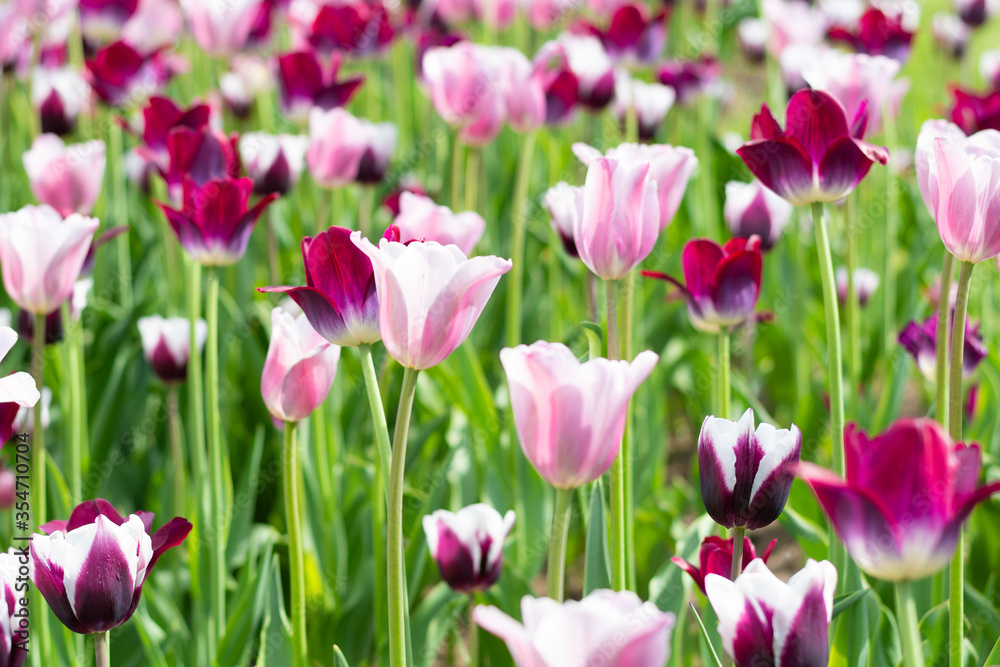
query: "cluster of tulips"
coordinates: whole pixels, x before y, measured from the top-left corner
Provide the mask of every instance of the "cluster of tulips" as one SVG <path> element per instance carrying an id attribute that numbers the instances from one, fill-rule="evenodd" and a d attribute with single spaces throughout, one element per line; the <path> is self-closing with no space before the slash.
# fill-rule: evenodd
<path id="1" fill-rule="evenodd" d="M 946 119 L 924 119 L 912 148 L 898 138 L 911 81 L 901 77 L 922 31 L 919 3 L 891 0 L 727 0 L 655 2 L 624 0 L 201 0 L 0 0 L 3 156 L 0 162 L 0 269 L 9 310 L 0 311 L 0 355 L 14 371 L 0 379 L 0 437 L 9 455 L 0 469 L 0 541 L 0 666 L 90 664 L 83 636 L 91 636 L 97 667 L 111 665 L 110 641 L 132 617 L 139 637 L 123 664 L 352 664 L 654 667 L 695 664 L 792 667 L 945 664 L 1000 665 L 1000 640 L 971 623 L 965 598 L 996 616 L 992 578 L 984 594 L 970 583 L 966 526 L 975 508 L 1000 491 L 995 442 L 969 443 L 962 429 L 996 406 L 998 368 L 990 353 L 992 287 L 974 279 L 975 265 L 1000 257 L 1000 49 L 980 53 L 981 92 L 973 87 L 967 53 L 996 23 L 993 0 L 958 0 L 929 21 L 943 62 L 963 62 Z M 650 457 L 636 433 L 661 429 L 640 397 L 661 392 L 659 373 L 711 339 L 710 379 L 680 405 L 697 432 L 691 485 L 679 474 L 676 497 L 635 498 Z M 141 349 L 165 408 L 164 441 L 119 452 L 93 440 L 124 393 L 145 406 L 143 370 L 127 370 L 129 348 Z M 924 313 L 899 327 L 899 300 L 910 293 L 901 266 L 925 211 L 900 212 L 911 187 L 936 225 L 933 278 Z M 900 410 L 902 389 L 887 345 L 861 340 L 878 293 L 884 338 L 895 339 L 934 394 L 931 411 Z M 786 331 L 795 392 L 773 392 L 752 377 L 757 330 Z M 769 272 L 795 296 L 818 274 L 823 311 L 799 298 L 775 312 L 758 309 Z M 737 65 L 763 84 L 749 94 L 757 114 L 739 116 L 748 140 L 716 130 L 748 91 L 726 79 Z M 266 431 L 281 433 L 273 507 L 256 512 Z M 811 343 L 826 369 L 821 424 L 806 414 Z M 505 420 L 461 457 L 455 444 L 477 419 Z M 250 354 L 226 326 L 242 323 L 267 346 Z M 669 322 L 666 343 L 655 352 L 647 321 Z M 354 466 L 366 489 L 352 500 L 341 481 Z M 415 467 L 447 480 L 448 493 L 415 480 Z M 636 574 L 646 554 L 665 562 L 660 575 Z M 333 588 L 340 621 L 329 624 L 321 598 Z M 983 289 L 983 323 L 969 319 L 970 296 Z M 243 396 L 247 366 L 259 371 L 259 395 Z M 537 317 L 551 320 L 547 339 L 527 343 Z M 582 585 L 572 546 L 585 529 Z M 689 323 L 674 318 L 664 298 L 684 301 Z M 886 393 L 875 419 L 863 405 L 875 390 Z M 643 514 L 674 517 L 659 536 Z M 138 505 L 177 515 L 154 530 L 154 514 Z M 812 226 L 816 256 L 808 259 L 802 235 Z M 335 562 L 337 582 L 325 582 L 324 557 Z"/>

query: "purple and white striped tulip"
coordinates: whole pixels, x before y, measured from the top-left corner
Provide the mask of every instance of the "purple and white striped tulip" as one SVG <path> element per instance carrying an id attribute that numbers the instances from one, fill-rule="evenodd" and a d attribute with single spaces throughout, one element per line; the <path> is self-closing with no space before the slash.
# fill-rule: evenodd
<path id="1" fill-rule="evenodd" d="M 298 182 L 304 167 L 306 153 L 309 143 L 309 137 L 301 135 L 291 135 L 287 134 L 273 135 L 262 132 L 252 132 L 241 135 L 238 146 L 241 158 L 249 177 L 253 180 L 254 186 L 253 193 L 260 195 L 275 194 L 284 195 Z"/>
<path id="2" fill-rule="evenodd" d="M 758 179 L 748 183 L 731 181 L 726 184 L 726 197 L 723 214 L 729 228 L 734 237 L 749 238 L 755 235 L 761 239 L 760 247 L 762 251 L 770 250 L 777 242 L 789 221 L 794 207 L 783 198 L 764 186 Z"/>
<path id="3" fill-rule="evenodd" d="M 785 506 L 794 476 L 791 466 L 799 462 L 802 439 L 800 430 L 793 424 L 790 429 L 778 429 L 768 423 L 761 423 L 754 429 L 754 412 L 749 408 L 737 422 L 711 416 L 706 417 L 699 436 L 698 449 L 702 498 L 708 513 L 716 522 L 727 528 L 742 527 L 753 530 L 765 527 L 777 519 Z"/>
<path id="4" fill-rule="evenodd" d="M 431 555 L 438 567 L 441 577 L 455 591 L 465 593 L 485 591 L 498 581 L 502 571 L 504 542 L 515 522 L 515 513 L 511 510 L 502 516 L 493 508 L 486 504 L 478 503 L 463 508 L 456 513 L 440 509 L 424 517 L 422 521 Z"/>
<path id="5" fill-rule="evenodd" d="M 718 629 L 726 652 L 733 657 L 736 667 L 755 667 L 761 665 L 779 665 L 783 667 L 826 667 L 829 657 L 829 625 L 832 619 L 833 601 L 837 578 L 836 568 L 827 561 L 819 562 L 809 559 L 806 566 L 785 583 L 770 572 L 762 560 L 756 558 L 734 582 L 717 574 L 707 574 L 705 581 L 707 596 L 719 620 Z"/>
<path id="6" fill-rule="evenodd" d="M 165 383 L 183 382 L 187 375 L 187 368 L 190 356 L 190 320 L 182 317 L 164 318 L 158 315 L 141 318 L 137 322 L 145 358 L 154 371 Z M 207 337 L 207 323 L 203 320 L 198 320 L 195 326 L 197 353 L 201 352 Z"/>
<path id="7" fill-rule="evenodd" d="M 0 667 L 22 667 L 26 662 L 28 654 L 27 646 L 30 634 L 30 616 L 26 606 L 27 596 L 22 583 L 30 567 L 30 557 L 27 549 L 11 547 L 7 553 L 0 553 Z M 9 498 L 14 499 L 14 472 L 4 470 L 11 476 Z"/>

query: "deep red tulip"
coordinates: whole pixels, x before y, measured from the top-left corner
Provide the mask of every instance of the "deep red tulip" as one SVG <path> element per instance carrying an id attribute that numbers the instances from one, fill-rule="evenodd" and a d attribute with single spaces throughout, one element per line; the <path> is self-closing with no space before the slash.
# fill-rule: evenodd
<path id="1" fill-rule="evenodd" d="M 1000 130 L 1000 92 L 991 92 L 981 96 L 973 92 L 954 87 L 951 92 L 954 100 L 950 113 L 951 120 L 963 130 L 966 134 L 971 135 L 983 130 Z"/>
<path id="2" fill-rule="evenodd" d="M 150 98 L 142 111 L 143 119 L 142 139 L 146 147 L 158 158 L 162 158 L 163 166 L 166 166 L 168 154 L 168 137 L 175 128 L 185 128 L 195 131 L 200 131 L 208 127 L 211 112 L 209 105 L 198 103 L 186 109 L 179 106 L 170 98 L 156 95 Z"/>
<path id="3" fill-rule="evenodd" d="M 323 52 L 338 51 L 358 56 L 370 55 L 383 51 L 390 43 L 394 36 L 394 30 L 390 21 L 389 11 L 380 0 L 342 0 L 338 2 L 313 6 L 303 2 L 304 9 L 298 12 L 295 7 L 290 17 L 294 26 L 300 28 L 304 37 L 313 48 Z"/>
<path id="4" fill-rule="evenodd" d="M 544 44 L 533 59 L 546 73 L 544 82 L 546 91 L 547 119 L 548 124 L 560 124 L 571 120 L 574 108 L 577 103 L 593 111 L 602 110 L 613 100 L 615 92 L 615 79 L 614 64 L 599 39 L 591 35 L 577 35 L 563 32 L 558 39 Z"/>
<path id="5" fill-rule="evenodd" d="M 238 147 L 238 136 L 234 133 L 228 137 L 220 131 L 207 128 L 197 130 L 184 127 L 179 127 L 170 132 L 167 138 L 168 167 L 164 174 L 171 196 L 176 198 L 189 178 L 200 188 L 213 179 L 238 178 L 241 170 L 241 165 Z"/>
<path id="6" fill-rule="evenodd" d="M 640 63 L 651 63 L 660 59 L 665 43 L 664 22 L 665 10 L 653 15 L 645 4 L 626 3 L 615 10 L 607 29 L 601 29 L 583 20 L 573 28 L 576 33 L 593 35 L 599 38 L 610 56 L 617 61 Z"/>
<path id="7" fill-rule="evenodd" d="M 908 58 L 914 33 L 906 28 L 901 17 L 891 17 L 878 8 L 871 7 L 862 16 L 854 30 L 841 27 L 830 28 L 829 37 L 834 40 L 844 42 L 857 52 L 872 55 L 884 55 L 903 62 Z"/>
<path id="8" fill-rule="evenodd" d="M 734 543 L 734 538 L 727 539 L 713 535 L 704 539 L 699 550 L 699 565 L 694 565 L 677 556 L 672 557 L 671 561 L 689 575 L 704 595 L 705 593 L 705 577 L 709 574 L 714 574 L 728 578 L 731 572 Z M 748 537 L 744 537 L 744 543 L 741 570 L 745 569 L 757 556 L 752 542 Z M 771 541 L 759 557 L 765 564 L 777 543 L 777 539 Z"/>
<path id="9" fill-rule="evenodd" d="M 291 118 L 299 120 L 308 120 L 309 110 L 315 106 L 327 111 L 347 104 L 357 92 L 365 80 L 363 75 L 351 76 L 338 81 L 338 73 L 342 56 L 338 53 L 331 54 L 329 67 L 325 67 L 315 53 L 307 50 L 285 54 L 277 58 L 278 79 L 280 86 L 282 111 Z"/>
<path id="10" fill-rule="evenodd" d="M 119 41 L 95 53 L 94 58 L 86 60 L 87 78 L 93 90 L 101 100 L 110 106 L 119 107 L 140 102 L 163 87 L 174 73 L 168 64 L 157 51 L 146 56 L 124 41 Z"/>

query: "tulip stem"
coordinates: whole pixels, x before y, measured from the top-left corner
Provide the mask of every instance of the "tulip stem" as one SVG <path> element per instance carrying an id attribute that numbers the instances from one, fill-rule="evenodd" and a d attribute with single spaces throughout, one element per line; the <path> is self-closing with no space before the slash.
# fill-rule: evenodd
<path id="1" fill-rule="evenodd" d="M 626 583 L 625 514 L 625 485 L 623 452 L 620 450 L 614 461 L 610 470 L 611 505 L 610 518 L 611 570 L 611 585 L 613 590 L 624 590 Z M 618 281 L 605 281 L 607 296 L 607 353 L 609 359 L 616 360 L 621 357 L 618 330 Z"/>
<path id="2" fill-rule="evenodd" d="M 110 124 L 110 152 L 114 159 L 112 174 L 114 186 L 114 222 L 118 225 L 128 226 L 128 212 L 127 189 L 124 159 L 123 129 L 119 123 L 112 120 Z M 129 239 L 129 233 L 124 233 L 115 240 L 117 251 L 118 271 L 117 280 L 122 306 L 128 312 L 133 308 L 132 278 Z"/>
<path id="3" fill-rule="evenodd" d="M 469 594 L 468 603 L 468 631 L 469 667 L 479 667 L 479 646 L 478 627 L 474 618 L 474 612 L 476 605 L 474 594 Z"/>
<path id="4" fill-rule="evenodd" d="M 110 661 L 109 634 L 106 630 L 105 632 L 99 632 L 94 634 L 95 655 L 96 661 L 96 667 L 110 667 Z"/>
<path id="5" fill-rule="evenodd" d="M 855 272 L 857 265 L 857 250 L 856 231 L 854 225 L 857 191 L 847 196 L 844 206 L 844 232 L 846 239 L 846 256 L 847 290 L 845 297 L 845 313 L 844 322 L 847 332 L 845 349 L 848 383 L 848 393 L 847 400 L 852 413 L 856 418 L 860 385 L 860 338 L 859 299 L 856 291 Z"/>
<path id="6" fill-rule="evenodd" d="M 742 526 L 734 526 L 732 530 L 733 538 L 732 560 L 730 574 L 730 580 L 735 581 L 741 575 L 744 546 L 744 540 L 746 528 Z"/>
<path id="7" fill-rule="evenodd" d="M 166 406 L 168 421 L 169 439 L 171 455 L 173 461 L 174 503 L 176 516 L 186 516 L 185 499 L 185 490 L 187 486 L 186 462 L 183 444 L 182 428 L 179 411 L 178 389 L 176 385 L 170 385 L 167 389 L 167 397 Z"/>
<path id="8" fill-rule="evenodd" d="M 462 200 L 459 187 L 461 183 L 464 152 L 464 146 L 456 129 L 453 139 L 451 162 L 451 204 L 453 211 L 457 213 L 461 210 Z"/>
<path id="9" fill-rule="evenodd" d="M 967 310 L 969 293 L 974 263 L 962 261 L 960 265 L 958 288 L 951 338 L 951 344 L 949 400 L 949 432 L 954 442 L 962 440 L 963 425 L 962 402 L 962 383 L 964 363 L 964 345 Z M 964 530 L 960 530 L 955 552 L 950 570 L 949 611 L 949 662 L 951 667 L 963 667 L 964 573 Z M 941 300 L 947 303 L 949 294 L 941 293 Z"/>
<path id="10" fill-rule="evenodd" d="M 573 490 L 556 488 L 555 507 L 552 521 L 551 538 L 549 548 L 547 578 L 547 597 L 562 603 L 564 597 L 564 588 L 566 553 L 572 506 Z"/>
<path id="11" fill-rule="evenodd" d="M 275 222 L 273 218 L 273 207 L 269 206 L 264 212 L 267 233 L 268 255 L 268 260 L 271 283 L 277 285 L 283 283 L 281 276 L 281 266 L 280 249 L 275 228 Z"/>
<path id="12" fill-rule="evenodd" d="M 70 416 L 69 451 L 69 476 L 71 499 L 74 506 L 82 501 L 82 453 L 83 423 L 82 412 L 85 408 L 83 371 L 81 365 L 81 352 L 78 342 L 80 334 L 80 323 L 74 320 L 69 300 L 61 305 L 61 316 L 65 338 L 66 359 L 70 390 L 69 405 Z"/>
<path id="13" fill-rule="evenodd" d="M 381 484 L 385 492 L 385 497 L 387 504 L 389 501 L 388 489 L 385 483 L 385 476 L 389 474 L 391 462 L 391 448 L 386 417 L 379 389 L 379 385 L 369 344 L 363 343 L 359 347 L 363 371 L 370 407 L 373 417 L 376 443 L 379 465 L 379 474 L 382 479 Z"/>
<path id="14" fill-rule="evenodd" d="M 212 570 L 214 575 L 213 588 L 213 615 L 216 620 L 216 637 L 222 639 L 226 625 L 226 522 L 223 477 L 223 465 L 219 386 L 219 327 L 218 322 L 219 278 L 218 271 L 213 268 L 207 273 L 208 295 L 206 305 L 207 332 L 205 385 L 210 476 L 212 488 L 213 516 L 213 554 Z"/>
<path id="15" fill-rule="evenodd" d="M 33 410 L 33 436 L 34 440 L 31 470 L 31 492 L 34 523 L 37 527 L 46 522 L 46 454 L 42 399 L 40 398 Z M 44 360 L 46 333 L 46 314 L 35 314 L 32 354 L 32 374 L 38 391 L 42 393 L 44 386 Z M 46 610 L 46 605 L 40 593 L 36 593 L 33 602 L 35 608 L 43 611 L 39 614 L 38 643 L 40 647 L 41 662 L 45 663 L 50 644 L 49 615 Z"/>
<path id="16" fill-rule="evenodd" d="M 637 590 L 634 538 L 634 447 L 635 435 L 631 399 L 626 408 L 626 424 L 622 443 L 621 456 L 623 463 L 623 483 L 625 491 L 624 507 L 625 563 L 626 575 L 625 586 L 626 590 Z M 622 335 L 621 340 L 621 357 L 630 363 L 633 359 L 633 347 L 634 333 L 637 271 L 631 270 L 623 282 L 624 292 L 621 316 Z"/>
<path id="17" fill-rule="evenodd" d="M 369 238 L 372 230 L 372 226 L 375 192 L 374 187 L 365 184 L 361 184 L 358 191 L 359 201 L 359 228 L 363 238 Z"/>
<path id="18" fill-rule="evenodd" d="M 387 545 L 390 667 L 403 667 L 407 665 L 405 608 L 406 598 L 403 554 L 402 511 L 407 438 L 419 371 L 411 368 L 405 368 L 394 433 L 389 488 L 389 505 Z"/>
<path id="19" fill-rule="evenodd" d="M 718 361 L 720 369 L 719 378 L 719 397 L 718 416 L 725 419 L 729 419 L 731 408 L 731 375 L 730 368 L 731 364 L 730 339 L 730 334 L 727 328 L 719 332 L 718 343 Z"/>
<path id="20" fill-rule="evenodd" d="M 953 276 L 954 256 L 946 250 L 940 281 L 937 328 L 936 333 L 936 400 L 935 415 L 945 430 L 949 430 L 949 383 L 950 379 L 948 373 L 949 364 L 950 334 L 949 322 L 950 308 L 950 293 Z"/>
<path id="21" fill-rule="evenodd" d="M 464 211 L 476 211 L 478 208 L 478 189 L 481 158 L 481 149 L 473 148 L 468 151 L 466 168 L 465 189 L 465 196 Z"/>
<path id="22" fill-rule="evenodd" d="M 919 631 L 916 604 L 912 596 L 909 581 L 903 580 L 895 584 L 897 612 L 897 621 L 900 631 L 901 647 L 904 667 L 924 667 L 924 661 Z"/>
<path id="23" fill-rule="evenodd" d="M 283 441 L 283 455 L 284 497 L 289 543 L 289 568 L 290 572 L 292 636 L 294 663 L 297 667 L 306 667 L 308 654 L 306 628 L 305 584 L 303 539 L 299 503 L 299 462 L 297 441 L 295 434 L 297 424 L 286 420 Z"/>

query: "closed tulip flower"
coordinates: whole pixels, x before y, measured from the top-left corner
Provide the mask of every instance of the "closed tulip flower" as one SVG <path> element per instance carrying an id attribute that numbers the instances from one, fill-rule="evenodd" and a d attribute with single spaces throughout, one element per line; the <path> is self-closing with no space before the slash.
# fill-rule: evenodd
<path id="1" fill-rule="evenodd" d="M 405 367 L 424 371 L 444 361 L 468 336 L 500 279 L 511 267 L 511 261 L 492 256 L 482 256 L 469 259 L 455 246 L 444 246 L 434 242 L 414 242 L 407 245 L 382 238 L 378 248 L 355 231 L 350 238 L 372 261 L 379 304 L 379 324 L 383 342 L 390 355 Z"/>
<path id="2" fill-rule="evenodd" d="M 498 49 L 498 55 L 502 62 L 502 83 L 508 123 L 516 132 L 529 132 L 537 129 L 545 123 L 547 116 L 547 107 L 544 69 L 534 65 L 519 50 L 512 48 Z"/>
<path id="3" fill-rule="evenodd" d="M 154 514 L 140 511 L 124 519 L 106 500 L 86 501 L 75 508 L 68 521 L 51 521 L 41 527 L 48 535 L 36 534 L 32 536 L 30 550 L 33 566 L 31 579 L 59 620 L 72 631 L 81 634 L 105 632 L 122 624 L 130 618 L 138 605 L 143 585 L 159 558 L 166 550 L 182 543 L 193 526 L 184 518 L 174 518 L 150 535 Z"/>
<path id="4" fill-rule="evenodd" d="M 518 0 L 473 0 L 473 5 L 476 16 L 482 22 L 491 27 L 497 29 L 504 29 L 510 26 L 513 22 L 516 15 Z"/>
<path id="5" fill-rule="evenodd" d="M 32 85 L 32 102 L 39 114 L 41 122 L 41 131 L 62 136 L 71 133 L 76 126 L 79 113 L 87 106 L 90 96 L 90 87 L 81 75 L 75 70 L 67 67 L 54 69 L 39 67 L 34 70 Z"/>
<path id="6" fill-rule="evenodd" d="M 396 148 L 398 133 L 396 127 L 391 123 L 372 123 L 364 119 L 360 119 L 361 140 L 363 148 L 357 171 L 354 180 L 360 184 L 369 185 L 379 184 L 383 179 L 392 156 Z"/>
<path id="7" fill-rule="evenodd" d="M 829 561 L 819 562 L 809 559 L 806 566 L 785 583 L 770 572 L 761 559 L 752 561 L 735 582 L 716 574 L 706 575 L 707 596 L 719 620 L 718 629 L 726 652 L 733 657 L 736 667 L 756 667 L 760 665 L 781 665 L 787 667 L 825 667 L 829 659 L 829 625 L 832 619 L 834 594 L 837 580 L 837 571 Z"/>
<path id="8" fill-rule="evenodd" d="M 202 187 L 214 179 L 238 179 L 241 171 L 240 155 L 238 149 L 238 136 L 234 133 L 228 136 L 220 131 L 203 127 L 199 130 L 186 127 L 177 127 L 167 134 L 168 167 L 164 175 L 171 197 L 175 200 L 181 199 L 188 180 L 192 181 L 195 186 Z"/>
<path id="9" fill-rule="evenodd" d="M 141 137 L 144 144 L 142 155 L 165 170 L 169 167 L 170 154 L 168 147 L 168 138 L 174 129 L 183 128 L 199 132 L 208 128 L 211 112 L 210 107 L 206 104 L 194 104 L 185 110 L 169 98 L 161 96 L 152 96 L 142 110 L 143 119 Z"/>
<path id="10" fill-rule="evenodd" d="M 22 371 L 0 378 L 0 448 L 9 439 L 14 431 L 15 418 L 20 410 L 31 408 L 37 403 L 40 397 L 35 381 L 30 374 Z M 11 328 L 7 326 L 0 326 L 0 361 L 2 361 L 13 347 L 18 338 L 17 333 Z"/>
<path id="11" fill-rule="evenodd" d="M 64 219 L 49 205 L 25 207 L 16 212 L 0 215 L 0 261 L 5 289 L 12 300 L 23 309 L 36 314 L 47 314 L 59 308 L 64 301 L 73 295 L 74 286 L 83 266 L 95 232 L 99 224 L 97 220 L 73 213 Z"/>
<path id="12" fill-rule="evenodd" d="M 24 153 L 22 158 L 32 191 L 39 202 L 50 206 L 65 215 L 73 212 L 88 215 L 92 210 L 101 189 L 106 164 L 105 145 L 103 141 L 95 140 L 68 146 L 55 134 L 43 134 L 36 137 L 30 150 Z"/>
<path id="13" fill-rule="evenodd" d="M 214 56 L 229 56 L 243 49 L 246 45 L 254 25 L 261 0 L 180 0 L 180 4 L 188 23 L 192 35 L 200 48 L 207 53 Z"/>
<path id="14" fill-rule="evenodd" d="M 305 155 L 309 141 L 308 137 L 287 134 L 273 135 L 262 132 L 253 132 L 242 135 L 239 142 L 241 160 L 254 184 L 254 193 L 260 195 L 273 194 L 285 195 L 298 181 L 304 168 Z"/>
<path id="15" fill-rule="evenodd" d="M 272 310 L 272 332 L 261 381 L 261 391 L 264 402 L 271 415 L 276 419 L 288 422 L 298 422 L 307 417 L 326 399 L 335 377 L 340 355 L 340 347 L 330 343 L 317 333 L 309 323 L 305 315 L 292 316 L 278 307 Z"/>
<path id="16" fill-rule="evenodd" d="M 365 183 L 380 181 L 396 144 L 396 131 L 393 125 L 385 123 L 376 125 L 355 117 L 344 109 L 335 108 L 327 112 L 315 107 L 311 112 L 309 132 L 310 140 L 306 154 L 306 162 L 313 179 L 321 186 L 327 188 L 342 187 L 356 180 Z"/>
<path id="17" fill-rule="evenodd" d="M 30 635 L 30 616 L 25 604 L 27 595 L 22 587 L 21 567 L 30 567 L 30 558 L 28 553 L 12 546 L 8 552 L 0 554 L 0 615 L 6 622 L 0 623 L 0 667 L 21 667 L 26 663 L 28 654 L 27 646 Z M 4 470 L 1 474 L 10 476 L 10 507 L 13 507 L 14 493 L 14 476 L 12 471 Z"/>
<path id="18" fill-rule="evenodd" d="M 573 235 L 577 219 L 582 215 L 584 192 L 583 187 L 571 186 L 564 182 L 560 182 L 548 190 L 543 197 L 543 205 L 550 214 L 552 227 L 559 235 L 566 251 L 571 257 L 580 258 Z"/>
<path id="19" fill-rule="evenodd" d="M 500 359 L 506 374 L 517 431 L 523 452 L 539 474 L 551 485 L 560 489 L 572 489 L 594 481 L 608 470 L 618 454 L 623 436 L 628 402 L 639 386 L 650 375 L 659 358 L 651 351 L 641 352 L 632 363 L 598 358 L 583 363 L 563 344 L 540 341 L 528 346 L 522 345 L 501 350 Z"/>
<path id="20" fill-rule="evenodd" d="M 936 312 L 921 323 L 910 321 L 898 335 L 897 340 L 912 356 L 921 374 L 930 382 L 936 382 L 936 361 L 938 316 Z M 967 320 L 964 339 L 963 368 L 963 376 L 969 378 L 990 351 L 985 346 L 978 326 Z"/>
<path id="21" fill-rule="evenodd" d="M 764 186 L 760 181 L 755 180 L 750 183 L 731 181 L 726 184 L 726 197 L 723 214 L 729 228 L 734 237 L 749 238 L 756 235 L 760 238 L 760 246 L 762 251 L 770 250 L 780 238 L 791 217 L 793 206 L 783 198 Z"/>
<path id="22" fill-rule="evenodd" d="M 754 412 L 749 408 L 738 422 L 710 416 L 705 419 L 699 436 L 698 452 L 702 498 L 708 513 L 715 521 L 726 528 L 741 527 L 751 530 L 762 528 L 776 520 L 784 508 L 794 477 L 794 471 L 789 467 L 799 462 L 802 438 L 800 430 L 793 424 L 790 429 L 778 429 L 768 423 L 761 423 L 754 429 Z"/>
<path id="23" fill-rule="evenodd" d="M 485 222 L 479 214 L 473 211 L 454 213 L 447 207 L 438 205 L 428 197 L 405 192 L 400 196 L 400 212 L 392 224 L 399 228 L 400 242 L 405 243 L 412 241 L 432 241 L 445 245 L 455 245 L 467 256 L 471 254 L 485 230 Z"/>
<path id="24" fill-rule="evenodd" d="M 673 88 L 659 83 L 649 83 L 631 79 L 628 74 L 616 76 L 615 98 L 612 110 L 619 122 L 625 123 L 630 106 L 634 107 L 638 128 L 638 138 L 643 141 L 653 141 L 667 114 L 674 105 L 676 94 Z"/>
<path id="25" fill-rule="evenodd" d="M 441 576 L 453 590 L 463 593 L 481 592 L 490 588 L 500 577 L 502 571 L 504 542 L 515 522 L 515 513 L 511 510 L 502 516 L 490 506 L 479 503 L 464 508 L 455 513 L 444 510 L 437 510 L 431 515 L 423 517 L 423 525 L 432 559 L 436 562 Z"/>
<path id="26" fill-rule="evenodd" d="M 727 578 L 731 575 L 734 541 L 733 537 L 726 539 L 712 534 L 704 539 L 699 550 L 699 565 L 694 565 L 676 556 L 672 557 L 671 561 L 689 575 L 702 593 L 705 594 L 705 578 L 710 574 L 718 575 Z M 742 565 L 741 570 L 745 570 L 757 556 L 752 541 L 747 537 L 743 537 Z M 762 562 L 766 563 L 777 541 L 776 539 L 770 542 L 760 557 Z"/>
<path id="27" fill-rule="evenodd" d="M 563 33 L 558 39 L 544 44 L 535 57 L 535 63 L 544 64 L 552 61 L 556 64 L 547 87 L 549 122 L 567 115 L 576 101 L 591 111 L 601 111 L 613 100 L 615 92 L 615 75 L 614 64 L 600 40 L 593 36 Z"/>
<path id="28" fill-rule="evenodd" d="M 571 600 L 561 603 L 548 598 L 522 597 L 521 604 L 522 625 L 495 607 L 482 605 L 475 609 L 473 618 L 480 627 L 504 640 L 517 667 L 564 667 L 568 665 L 588 665 L 612 667 L 662 667 L 668 660 L 670 635 L 675 623 L 675 614 L 660 611 L 650 602 L 643 603 L 632 591 L 596 590 L 580 601 Z"/>
<path id="29" fill-rule="evenodd" d="M 880 283 L 880 276 L 874 271 L 865 267 L 859 267 L 854 270 L 853 281 L 854 292 L 860 306 L 864 307 L 877 290 Z M 838 267 L 835 274 L 835 282 L 840 303 L 846 303 L 848 294 L 848 273 L 846 267 Z"/>
<path id="30" fill-rule="evenodd" d="M 485 146 L 494 140 L 507 118 L 507 109 L 504 97 L 504 64 L 495 49 L 467 42 L 460 42 L 450 47 L 436 47 L 427 51 L 423 59 L 423 74 L 436 110 L 445 121 L 460 128 L 460 139 L 470 146 Z"/>
<path id="31" fill-rule="evenodd" d="M 138 319 L 137 323 L 145 358 L 157 375 L 166 383 L 181 382 L 186 379 L 188 362 L 190 357 L 190 320 L 182 317 L 164 318 L 158 315 Z M 207 338 L 207 326 L 204 320 L 198 320 L 195 327 L 197 348 L 196 353 L 200 354 Z"/>

